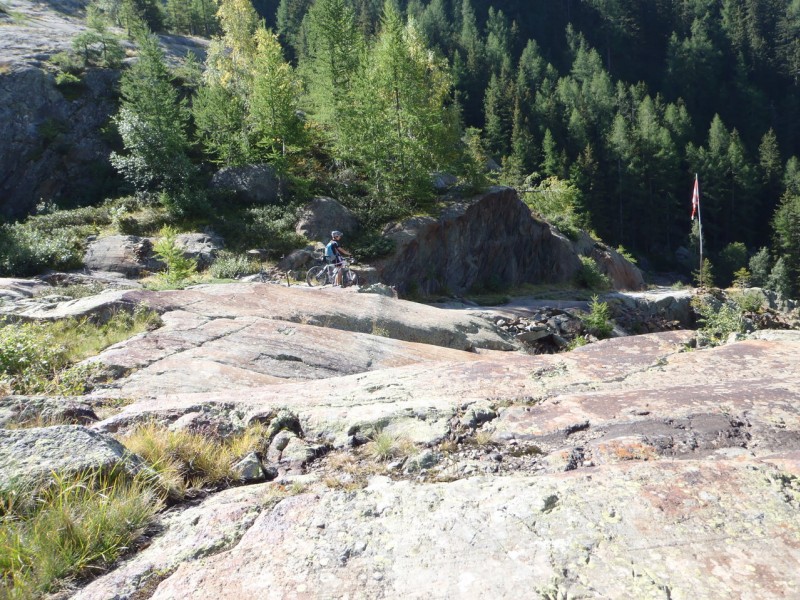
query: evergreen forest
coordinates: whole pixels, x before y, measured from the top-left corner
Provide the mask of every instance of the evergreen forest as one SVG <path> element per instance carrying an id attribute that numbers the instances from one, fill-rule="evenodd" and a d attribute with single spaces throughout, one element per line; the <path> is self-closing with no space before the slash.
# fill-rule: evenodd
<path id="1" fill-rule="evenodd" d="M 111 162 L 136 191 L 154 193 L 176 214 L 204 211 L 197 183 L 212 168 L 267 162 L 290 179 L 295 195 L 326 193 L 341 199 L 372 226 L 433 207 L 432 173 L 455 176 L 466 193 L 494 183 L 515 186 L 528 204 L 561 227 L 587 228 L 612 246 L 624 248 L 650 270 L 676 270 L 676 249 L 697 252 L 699 228 L 690 218 L 692 187 L 698 176 L 704 244 L 720 285 L 728 285 L 746 267 L 751 283 L 797 293 L 800 260 L 800 0 L 253 0 L 93 0 L 90 10 L 95 18 L 126 27 L 140 45 L 140 60 L 123 74 L 121 109 L 115 120 L 123 144 Z M 205 61 L 188 60 L 178 78 L 167 67 L 153 33 L 163 30 L 212 38 Z"/>

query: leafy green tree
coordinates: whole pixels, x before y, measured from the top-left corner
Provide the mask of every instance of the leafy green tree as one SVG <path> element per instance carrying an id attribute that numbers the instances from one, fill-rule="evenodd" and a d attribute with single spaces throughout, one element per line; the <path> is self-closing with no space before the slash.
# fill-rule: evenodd
<path id="1" fill-rule="evenodd" d="M 513 87 L 507 70 L 503 69 L 500 73 L 493 73 L 487 88 L 484 102 L 485 112 L 485 124 L 484 133 L 490 153 L 499 160 L 509 155 L 513 128 L 514 108 Z"/>
<path id="2" fill-rule="evenodd" d="M 785 194 L 792 196 L 800 196 L 800 158 L 793 156 L 787 160 L 784 172 L 783 181 L 784 190 Z"/>
<path id="3" fill-rule="evenodd" d="M 432 0 L 424 9 L 418 20 L 420 30 L 425 37 L 429 46 L 437 49 L 442 53 L 452 48 L 454 32 L 451 20 L 449 16 L 446 0 Z"/>
<path id="4" fill-rule="evenodd" d="M 139 191 L 153 190 L 165 193 L 162 197 L 169 208 L 178 212 L 190 208 L 189 187 L 195 170 L 188 157 L 189 143 L 186 132 L 188 113 L 171 82 L 172 77 L 166 65 L 156 36 L 146 35 L 139 38 L 139 59 L 123 74 L 121 83 L 122 105 L 114 120 L 119 130 L 126 154 L 111 153 L 111 163 Z"/>
<path id="5" fill-rule="evenodd" d="M 276 13 L 277 31 L 284 45 L 293 51 L 295 58 L 304 55 L 305 51 L 305 33 L 303 29 L 303 20 L 314 0 L 280 0 Z"/>
<path id="6" fill-rule="evenodd" d="M 341 120 L 341 135 L 337 146 L 341 155 L 364 168 L 375 195 L 379 197 L 415 199 L 430 194 L 430 172 L 448 169 L 458 160 L 458 116 L 456 107 L 449 105 L 451 81 L 446 64 L 428 50 L 413 21 L 404 26 L 395 7 L 388 1 L 385 5 L 381 31 L 367 58 L 365 71 L 355 84 L 353 100 Z"/>
<path id="7" fill-rule="evenodd" d="M 783 173 L 782 161 L 776 133 L 773 129 L 769 129 L 762 137 L 758 153 L 758 171 L 762 188 L 762 210 L 768 214 L 772 214 L 780 198 L 782 191 L 781 177 Z M 766 226 L 758 230 L 758 237 L 762 239 L 767 235 Z"/>
<path id="8" fill-rule="evenodd" d="M 246 122 L 247 112 L 243 97 L 237 95 L 220 83 L 215 82 L 199 87 L 192 105 L 192 110 L 198 138 L 210 159 L 214 162 L 229 166 L 246 164 L 251 154 Z"/>
<path id="9" fill-rule="evenodd" d="M 771 261 L 768 249 L 767 247 L 763 247 L 751 257 L 749 262 L 750 280 L 752 285 L 756 287 L 765 287 L 771 270 Z"/>
<path id="10" fill-rule="evenodd" d="M 790 282 L 788 295 L 794 290 L 794 283 L 800 268 L 800 196 L 785 194 L 774 216 L 772 224 L 774 232 L 774 248 L 776 255 L 780 257 L 781 269 L 776 264 L 772 271 L 786 272 L 786 278 Z"/>
<path id="11" fill-rule="evenodd" d="M 734 242 L 724 247 L 717 257 L 717 279 L 720 286 L 727 287 L 731 285 L 735 273 L 739 270 L 746 267 L 748 263 L 748 254 L 746 246 L 740 242 Z"/>
<path id="12" fill-rule="evenodd" d="M 779 257 L 771 271 L 768 279 L 766 283 L 766 287 L 778 293 L 781 297 L 786 298 L 792 297 L 793 288 L 792 283 L 792 276 L 791 271 L 784 257 Z"/>

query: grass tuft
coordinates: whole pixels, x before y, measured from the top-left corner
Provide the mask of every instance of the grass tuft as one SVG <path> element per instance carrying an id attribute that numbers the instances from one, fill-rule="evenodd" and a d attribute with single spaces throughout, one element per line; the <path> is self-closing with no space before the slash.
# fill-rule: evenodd
<path id="1" fill-rule="evenodd" d="M 234 466 L 240 458 L 253 451 L 265 451 L 268 444 L 267 429 L 263 424 L 254 424 L 240 434 L 228 440 L 222 440 L 198 433 L 184 430 L 173 431 L 155 422 L 148 422 L 140 425 L 120 440 L 130 451 L 142 457 L 159 477 L 159 485 L 166 496 L 173 499 L 182 499 L 190 489 L 220 488 L 239 479 Z"/>
<path id="2" fill-rule="evenodd" d="M 84 576 L 110 565 L 129 548 L 161 507 L 161 502 L 145 480 L 93 473 L 87 473 L 68 477 L 54 476 L 49 485 L 39 488 L 20 485 L 0 490 L 0 597 L 14 599 L 41 597 L 56 590 L 65 579 Z"/>

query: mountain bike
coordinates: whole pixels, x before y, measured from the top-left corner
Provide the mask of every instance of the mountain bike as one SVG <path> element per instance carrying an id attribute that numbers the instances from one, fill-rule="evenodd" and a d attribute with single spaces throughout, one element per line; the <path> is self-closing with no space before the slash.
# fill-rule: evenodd
<path id="1" fill-rule="evenodd" d="M 309 269 L 306 279 L 308 285 L 312 287 L 333 284 L 336 279 L 337 270 L 340 269 L 342 273 L 341 282 L 342 287 L 347 287 L 353 285 L 358 285 L 358 275 L 350 269 L 349 265 L 355 262 L 354 258 L 349 257 L 343 259 L 341 266 L 337 268 L 335 264 L 325 264 L 316 266 Z"/>

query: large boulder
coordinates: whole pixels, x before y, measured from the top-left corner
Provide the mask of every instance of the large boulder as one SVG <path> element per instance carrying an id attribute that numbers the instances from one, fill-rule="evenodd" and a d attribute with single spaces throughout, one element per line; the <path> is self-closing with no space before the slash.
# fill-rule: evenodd
<path id="1" fill-rule="evenodd" d="M 83 264 L 90 270 L 121 273 L 128 277 L 137 277 L 146 272 L 155 272 L 165 268 L 165 264 L 156 257 L 153 250 L 155 238 L 146 238 L 135 236 L 118 235 L 105 237 L 94 241 L 88 246 Z M 218 235 L 203 233 L 185 233 L 176 236 L 176 246 L 182 250 L 185 257 L 196 260 L 200 268 L 205 268 L 213 262 L 217 253 L 225 244 Z"/>
<path id="2" fill-rule="evenodd" d="M 196 260 L 199 268 L 207 268 L 215 259 L 217 254 L 224 246 L 224 241 L 218 235 L 211 233 L 185 233 L 176 236 L 176 246 L 182 250 L 185 257 Z"/>
<path id="3" fill-rule="evenodd" d="M 0 488 L 6 488 L 21 481 L 37 481 L 50 477 L 53 473 L 66 475 L 83 473 L 93 470 L 108 472 L 119 470 L 132 474 L 141 470 L 143 463 L 116 440 L 105 434 L 81 426 L 59 425 L 59 426 L 25 429 L 0 430 Z"/>
<path id="4" fill-rule="evenodd" d="M 331 231 L 340 230 L 346 235 L 353 233 L 359 228 L 358 220 L 352 212 L 336 200 L 329 197 L 316 197 L 303 208 L 296 226 L 296 232 L 310 240 L 325 243 L 329 240 Z"/>
<path id="5" fill-rule="evenodd" d="M 473 289 L 492 289 L 524 283 L 554 283 L 570 281 L 580 269 L 580 262 L 569 241 L 546 223 L 535 218 L 513 189 L 504 187 L 494 187 L 484 194 L 450 206 L 438 218 L 414 217 L 386 229 L 385 234 L 395 242 L 396 252 L 379 266 L 381 281 L 396 286 L 400 294 L 417 291 L 427 294 L 447 292 L 460 293 Z"/>
<path id="6" fill-rule="evenodd" d="M 144 271 L 158 271 L 163 265 L 154 258 L 152 240 L 135 236 L 116 235 L 101 238 L 89 244 L 84 260 L 84 264 L 88 269 L 106 272 L 118 272 L 130 277 L 137 277 Z"/>
<path id="7" fill-rule="evenodd" d="M 383 233 L 395 242 L 395 253 L 379 265 L 379 276 L 383 282 L 396 286 L 401 293 L 420 292 L 424 294 L 447 293 L 461 293 L 471 290 L 490 290 L 527 283 L 561 283 L 573 279 L 581 267 L 579 255 L 590 255 L 598 264 L 600 270 L 608 275 L 616 289 L 640 289 L 644 286 L 641 272 L 617 252 L 584 235 L 576 242 L 571 242 L 548 224 L 534 217 L 512 188 L 497 186 L 482 195 L 449 206 L 437 217 L 414 217 L 388 227 Z"/>
<path id="8" fill-rule="evenodd" d="M 285 182 L 277 173 L 273 167 L 267 164 L 258 164 L 236 167 L 226 167 L 219 170 L 212 178 L 211 187 L 215 189 L 233 192 L 242 203 L 251 204 L 274 204 L 278 202 L 285 192 Z"/>

